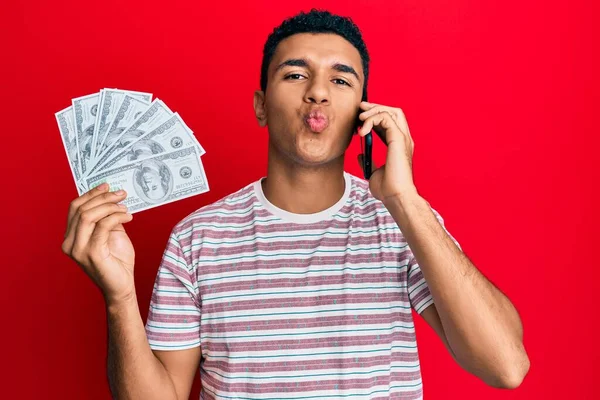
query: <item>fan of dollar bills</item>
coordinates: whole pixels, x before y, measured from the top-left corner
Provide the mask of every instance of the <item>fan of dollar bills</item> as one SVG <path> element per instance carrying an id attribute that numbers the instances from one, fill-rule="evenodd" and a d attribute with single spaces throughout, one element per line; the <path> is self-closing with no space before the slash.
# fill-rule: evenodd
<path id="1" fill-rule="evenodd" d="M 152 102 L 152 94 L 148 93 L 116 89 L 102 89 L 100 92 L 72 99 L 72 105 L 55 114 L 73 177 L 80 195 L 105 182 L 110 185 L 110 190 L 124 189 L 128 196 L 122 203 L 126 205 L 130 213 L 141 211 L 202 193 L 207 192 L 209 187 L 203 165 L 200 158 L 205 152 L 191 130 L 184 122 L 177 112 L 173 113 L 162 101 L 156 98 Z"/>

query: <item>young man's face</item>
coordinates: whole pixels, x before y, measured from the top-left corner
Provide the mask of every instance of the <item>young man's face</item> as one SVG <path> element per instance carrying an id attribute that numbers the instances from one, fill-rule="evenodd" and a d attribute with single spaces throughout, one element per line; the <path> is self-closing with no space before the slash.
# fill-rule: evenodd
<path id="1" fill-rule="evenodd" d="M 259 91 L 255 93 L 255 110 L 261 126 L 268 126 L 271 144 L 283 156 L 294 162 L 307 166 L 316 166 L 326 164 L 341 157 L 351 141 L 353 128 L 358 114 L 363 91 L 364 77 L 360 55 L 357 49 L 342 37 L 334 34 L 322 33 L 315 34 L 301 33 L 288 37 L 279 44 L 269 66 L 266 95 Z M 311 119 L 310 111 L 320 110 Z M 304 60 L 307 65 L 299 65 L 298 60 Z M 334 64 L 343 65 L 336 68 Z M 285 65 L 286 61 L 293 65 Z"/>

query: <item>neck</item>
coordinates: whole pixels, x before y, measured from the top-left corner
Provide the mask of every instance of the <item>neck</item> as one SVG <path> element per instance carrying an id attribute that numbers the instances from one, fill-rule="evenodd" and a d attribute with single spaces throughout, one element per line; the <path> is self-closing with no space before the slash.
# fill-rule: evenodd
<path id="1" fill-rule="evenodd" d="M 345 188 L 345 182 L 343 174 L 344 156 L 326 165 L 310 168 L 282 160 L 273 149 L 269 149 L 267 177 L 261 182 L 264 195 L 273 205 L 286 211 L 299 214 L 311 214 L 320 212 L 331 207 L 342 198 Z"/>

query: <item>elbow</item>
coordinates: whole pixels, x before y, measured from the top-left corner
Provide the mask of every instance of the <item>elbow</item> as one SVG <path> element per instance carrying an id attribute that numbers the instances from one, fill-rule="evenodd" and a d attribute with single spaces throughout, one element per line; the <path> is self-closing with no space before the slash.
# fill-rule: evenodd
<path id="1" fill-rule="evenodd" d="M 530 362 L 527 356 L 525 356 L 525 360 L 520 367 L 515 369 L 511 375 L 505 380 L 505 384 L 504 388 L 509 389 L 515 389 L 519 387 L 523 381 L 529 370 L 530 366 Z"/>
<path id="2" fill-rule="evenodd" d="M 493 383 L 488 383 L 492 386 L 503 389 L 517 389 L 522 383 L 529 370 L 530 366 L 530 361 L 526 354 L 524 354 L 523 359 L 517 363 L 513 363 L 510 367 L 504 369 L 503 373 L 496 377 Z"/>

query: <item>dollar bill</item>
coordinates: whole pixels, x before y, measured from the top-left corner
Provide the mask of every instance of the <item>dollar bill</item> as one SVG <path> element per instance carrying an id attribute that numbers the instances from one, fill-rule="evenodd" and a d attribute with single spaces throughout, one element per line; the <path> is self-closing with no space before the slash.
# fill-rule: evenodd
<path id="1" fill-rule="evenodd" d="M 205 150 L 198 141 L 195 136 L 194 133 L 182 119 L 181 122 L 182 123 L 184 127 L 193 138 L 196 142 L 197 146 L 198 146 L 200 151 L 200 155 L 203 156 L 206 152 Z"/>
<path id="2" fill-rule="evenodd" d="M 96 158 L 98 154 L 98 144 L 99 136 L 103 140 L 107 132 L 111 122 L 114 120 L 125 95 L 129 95 L 150 104 L 152 96 L 152 94 L 150 93 L 131 91 L 126 90 L 105 88 L 100 91 L 99 107 L 99 111 L 95 122 L 92 143 L 92 159 Z"/>
<path id="3" fill-rule="evenodd" d="M 55 115 L 61 136 L 62 141 L 73 177 L 76 183 L 80 182 L 81 175 L 81 171 L 79 163 L 79 152 L 77 144 L 77 140 L 78 138 L 75 130 L 75 126 L 73 114 L 73 106 L 70 106 L 54 114 Z M 77 185 L 78 192 L 80 196 L 85 188 L 78 184 Z"/>
<path id="4" fill-rule="evenodd" d="M 86 185 L 91 189 L 105 182 L 109 184 L 111 191 L 122 189 L 127 192 L 127 198 L 121 202 L 127 206 L 130 213 L 142 211 L 209 191 L 209 186 L 200 157 L 198 146 L 192 146 L 170 152 L 159 154 L 149 158 L 117 167 L 86 178 Z"/>
<path id="5" fill-rule="evenodd" d="M 142 136 L 162 123 L 170 117 L 173 113 L 161 100 L 155 99 L 150 105 L 129 127 L 122 129 L 121 133 L 112 129 L 110 129 L 105 142 L 110 140 L 112 143 L 104 148 L 101 152 L 99 157 L 94 166 L 85 176 L 91 176 L 91 173 L 102 170 L 104 165 L 108 161 L 124 147 L 132 141 Z M 107 137 L 108 135 L 113 135 L 115 139 Z M 113 126 L 117 120 L 115 119 Z"/>
<path id="6" fill-rule="evenodd" d="M 200 156 L 206 153 L 191 131 L 185 124 L 178 113 L 174 113 L 171 117 L 153 130 L 130 142 L 117 153 L 98 170 L 95 173 L 127 164 L 133 161 L 140 160 L 154 156 L 154 155 L 192 146 L 198 147 Z"/>
<path id="7" fill-rule="evenodd" d="M 118 136 L 128 127 L 134 123 L 136 119 L 139 117 L 151 106 L 142 100 L 130 95 L 125 95 L 121 102 L 114 118 L 103 134 L 98 136 L 97 141 L 96 159 L 94 163 L 96 166 L 99 160 L 108 147 L 112 145 Z"/>
<path id="8" fill-rule="evenodd" d="M 79 161 L 81 169 L 81 174 L 85 175 L 90 164 L 93 134 L 95 122 L 98 110 L 99 93 L 95 93 L 73 99 L 72 102 L 75 125 L 75 129 L 77 136 L 77 141 L 79 156 Z"/>
<path id="9" fill-rule="evenodd" d="M 71 106 L 54 114 L 79 196 L 91 189 L 88 182 L 95 182 L 94 186 L 100 184 L 99 180 L 137 164 L 139 171 L 133 188 L 138 190 L 140 202 L 135 203 L 132 213 L 208 191 L 208 183 L 200 157 L 206 152 L 178 113 L 174 113 L 160 100 L 151 101 L 152 94 L 105 87 L 101 92 L 74 98 Z M 179 177 L 175 176 L 174 169 L 169 170 L 166 166 L 179 167 Z M 169 154 L 173 157 L 161 161 L 157 157 Z M 174 187 L 175 191 L 165 198 L 160 197 Z M 171 175 L 172 187 L 166 180 Z M 177 152 L 184 150 L 188 152 L 182 155 Z"/>

